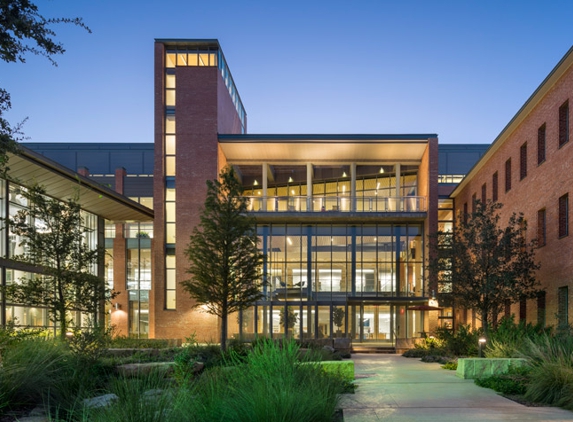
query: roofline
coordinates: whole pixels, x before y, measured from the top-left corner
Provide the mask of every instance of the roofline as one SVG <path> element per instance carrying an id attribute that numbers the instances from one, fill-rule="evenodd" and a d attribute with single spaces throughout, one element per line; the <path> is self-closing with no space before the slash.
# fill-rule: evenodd
<path id="1" fill-rule="evenodd" d="M 154 216 L 154 211 L 106 187 L 101 185 L 89 178 L 81 175 L 58 163 L 19 144 L 18 155 L 25 158 L 33 163 L 50 171 L 57 173 L 61 176 L 69 180 L 85 186 L 103 196 L 108 197 L 123 204 L 125 206 L 143 214 L 153 220 Z"/>
<path id="2" fill-rule="evenodd" d="M 166 38 L 156 38 L 153 40 L 157 43 L 162 43 L 168 45 L 182 46 L 185 45 L 207 45 L 216 47 L 220 49 L 220 44 L 218 39 L 188 39 Z"/>
<path id="3" fill-rule="evenodd" d="M 426 141 L 431 138 L 437 138 L 438 134 L 380 134 L 376 135 L 372 134 L 243 134 L 219 134 L 218 137 L 220 142 L 252 142 L 273 141 L 282 142 L 286 141 L 299 142 L 312 142 L 316 143 L 338 141 Z"/>
<path id="4" fill-rule="evenodd" d="M 529 114 L 532 110 L 549 90 L 563 75 L 573 64 L 573 45 L 544 79 L 513 117 L 502 130 L 479 160 L 474 165 L 450 195 L 454 199 L 468 183 L 471 178 L 478 172 L 485 163 L 503 144 L 515 129 Z"/>

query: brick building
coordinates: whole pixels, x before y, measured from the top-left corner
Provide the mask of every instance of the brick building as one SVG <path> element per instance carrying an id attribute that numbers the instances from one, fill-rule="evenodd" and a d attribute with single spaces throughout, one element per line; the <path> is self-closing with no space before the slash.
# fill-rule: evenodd
<path id="1" fill-rule="evenodd" d="M 571 306 L 568 300 L 573 282 L 573 239 L 569 226 L 570 213 L 569 202 L 573 178 L 573 147 L 570 141 L 571 123 L 571 106 L 573 102 L 573 49 L 570 49 L 507 125 L 451 195 L 454 200 L 456 213 L 463 213 L 465 208 L 471 210 L 472 198 L 497 201 L 504 205 L 501 211 L 502 221 L 508 222 L 509 214 L 523 212 L 528 224 L 527 240 L 538 239 L 539 246 L 535 258 L 542 264 L 537 276 L 546 292 L 537 299 L 524 301 L 512 305 L 508 312 L 516 315 L 516 319 L 553 325 L 568 323 Z M 465 319 L 460 312 L 459 321 Z M 471 313 L 465 317 L 472 321 Z"/>

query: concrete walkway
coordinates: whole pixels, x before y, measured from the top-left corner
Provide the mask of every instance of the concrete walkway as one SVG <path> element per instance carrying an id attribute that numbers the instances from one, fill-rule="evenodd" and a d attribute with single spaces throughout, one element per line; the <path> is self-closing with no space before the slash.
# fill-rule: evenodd
<path id="1" fill-rule="evenodd" d="M 344 395 L 341 400 L 345 422 L 402 421 L 438 421 L 442 422 L 453 421 L 573 421 L 573 412 L 554 407 L 527 407 L 500 396 L 492 390 L 476 386 L 472 380 L 463 380 L 456 377 L 455 372 L 442 369 L 438 363 L 423 363 L 419 359 L 405 358 L 399 355 L 381 355 L 353 354 L 357 388 L 355 394 Z"/>

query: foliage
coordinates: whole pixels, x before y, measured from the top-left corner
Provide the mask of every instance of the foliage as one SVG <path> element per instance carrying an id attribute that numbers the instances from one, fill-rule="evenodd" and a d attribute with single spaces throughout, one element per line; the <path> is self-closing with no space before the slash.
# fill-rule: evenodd
<path id="1" fill-rule="evenodd" d="M 486 203 L 476 200 L 475 211 L 468 216 L 459 216 L 455 232 L 438 232 L 436 236 L 437 246 L 437 253 L 430 261 L 428 268 L 447 292 L 441 296 L 442 302 L 453 299 L 456 305 L 470 309 L 476 310 L 487 336 L 489 326 L 495 325 L 507 302 L 514 303 L 523 298 L 535 298 L 539 293 L 539 283 L 534 274 L 541 267 L 535 261 L 535 242 L 527 243 L 525 238 L 527 225 L 523 215 L 512 214 L 505 227 L 500 226 L 500 214 L 501 204 L 490 201 Z"/>
<path id="2" fill-rule="evenodd" d="M 95 362 L 105 354 L 111 342 L 113 328 L 101 326 L 96 323 L 92 320 L 90 320 L 87 328 L 83 329 L 75 327 L 72 331 L 72 335 L 68 337 L 68 345 L 72 353 L 89 362 Z"/>
<path id="3" fill-rule="evenodd" d="M 450 370 L 457 370 L 458 363 L 457 362 L 457 361 L 451 361 L 447 362 L 443 365 L 442 366 L 443 369 Z"/>
<path id="4" fill-rule="evenodd" d="M 181 282 L 184 288 L 196 302 L 196 306 L 206 306 L 206 312 L 219 317 L 221 321 L 221 348 L 225 351 L 228 328 L 228 315 L 246 309 L 262 297 L 260 286 L 260 269 L 263 257 L 257 246 L 258 240 L 253 217 L 247 215 L 247 199 L 241 195 L 242 188 L 232 167 L 228 166 L 222 171 L 219 180 L 207 181 L 207 195 L 200 219 L 200 224 L 194 228 L 186 253 L 190 263 L 188 271 L 193 278 Z"/>
<path id="5" fill-rule="evenodd" d="M 521 354 L 528 359 L 528 366 L 530 370 L 531 381 L 525 394 L 526 398 L 533 401 L 573 409 L 573 337 L 560 335 L 552 336 L 547 334 L 534 339 L 527 339 Z"/>
<path id="6" fill-rule="evenodd" d="M 80 205 L 76 198 L 71 198 L 61 201 L 47 197 L 45 188 L 36 185 L 20 192 L 29 202 L 29 208 L 21 210 L 8 221 L 12 232 L 21 237 L 21 246 L 25 252 L 13 258 L 34 265 L 41 269 L 42 275 L 33 274 L 20 279 L 20 283 L 14 283 L 7 286 L 5 291 L 12 301 L 29 306 L 47 306 L 51 320 L 59 325 L 60 338 L 64 339 L 71 323 L 69 312 L 79 311 L 96 315 L 105 300 L 109 300 L 114 296 L 106 286 L 102 278 L 92 274 L 93 267 L 103 258 L 103 248 L 91 249 L 85 240 L 91 231 L 84 226 Z"/>
<path id="7" fill-rule="evenodd" d="M 495 375 L 488 377 L 475 380 L 475 384 L 481 387 L 492 389 L 505 395 L 524 395 L 530 382 L 529 369 L 521 367 L 510 366 L 507 374 Z"/>
<path id="8" fill-rule="evenodd" d="M 110 347 L 115 348 L 150 348 L 161 349 L 169 347 L 169 341 L 164 339 L 146 339 L 136 338 L 124 336 L 114 336 L 111 341 Z"/>
<path id="9" fill-rule="evenodd" d="M 81 27 L 90 32 L 89 28 L 84 24 L 81 18 L 53 18 L 47 19 L 40 14 L 36 5 L 29 0 L 2 0 L 0 4 L 0 60 L 7 62 L 19 62 L 24 63 L 26 54 L 40 55 L 46 57 L 52 64 L 57 65 L 53 56 L 64 53 L 63 45 L 55 40 L 56 34 L 51 25 L 62 23 L 75 25 Z M 23 122 L 12 126 L 3 116 L 11 107 L 11 101 L 10 94 L 4 89 L 0 88 L 0 170 L 5 172 L 9 152 L 16 153 L 18 149 L 16 141 L 21 139 L 22 135 L 21 129 Z"/>
<path id="10" fill-rule="evenodd" d="M 119 397 L 111 406 L 101 408 L 83 409 L 83 420 L 107 422 L 119 421 L 140 422 L 157 422 L 168 420 L 169 412 L 175 392 L 170 391 L 168 381 L 159 374 L 153 372 L 142 378 L 130 378 L 120 377 L 111 381 L 107 391 Z"/>
<path id="11" fill-rule="evenodd" d="M 295 313 L 294 309 L 290 307 L 287 307 L 287 312 L 285 313 L 284 307 L 281 307 L 279 313 L 280 320 L 279 323 L 281 327 L 284 327 L 286 323 L 289 330 L 291 330 L 295 327 L 297 322 L 299 318 L 297 313 Z"/>
<path id="12" fill-rule="evenodd" d="M 47 405 L 69 409 L 76 407 L 81 400 L 101 387 L 107 378 L 108 372 L 101 366 L 92 362 L 86 365 L 84 359 L 77 359 L 69 350 L 66 344 L 56 340 L 36 337 L 23 339 L 6 349 L 0 374 L 0 390 L 11 408 L 16 408 L 22 406 Z"/>
<path id="13" fill-rule="evenodd" d="M 441 327 L 437 329 L 435 335 L 438 340 L 442 342 L 444 348 L 448 354 L 456 356 L 476 356 L 478 352 L 477 348 L 480 331 L 476 330 L 471 331 L 471 326 L 462 324 L 457 327 L 455 332 L 445 328 Z"/>
<path id="14" fill-rule="evenodd" d="M 525 342 L 529 339 L 534 340 L 539 337 L 552 332 L 551 328 L 546 328 L 539 324 L 535 325 L 530 323 L 526 323 L 522 321 L 516 325 L 513 314 L 511 317 L 503 318 L 494 330 L 491 329 L 485 351 L 485 355 L 490 358 L 504 358 L 519 357 L 519 351 L 525 347 Z"/>
<path id="15" fill-rule="evenodd" d="M 235 368 L 219 367 L 206 372 L 194 383 L 189 387 L 189 391 L 180 397 L 194 397 L 193 400 L 176 400 L 175 409 L 168 415 L 175 420 L 208 421 L 216 420 L 235 421 L 297 421 L 301 420 L 324 421 L 331 421 L 343 384 L 339 379 L 327 374 L 317 365 L 309 364 L 301 365 L 297 364 L 299 347 L 293 342 L 275 342 L 271 340 L 265 340 L 257 343 L 245 362 L 235 362 Z"/>
<path id="16" fill-rule="evenodd" d="M 335 307 L 332 316 L 334 325 L 339 329 L 343 326 L 344 322 L 345 312 L 343 307 Z"/>

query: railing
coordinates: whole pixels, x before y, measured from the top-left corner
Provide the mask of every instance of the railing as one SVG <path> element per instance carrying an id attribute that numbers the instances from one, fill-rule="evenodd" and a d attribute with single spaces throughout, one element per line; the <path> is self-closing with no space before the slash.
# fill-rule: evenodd
<path id="1" fill-rule="evenodd" d="M 248 196 L 248 211 L 255 212 L 423 212 L 427 210 L 426 205 L 426 197 L 420 196 L 392 197 L 356 197 L 342 196 L 314 197 L 310 198 L 306 196 L 272 197 Z"/>

